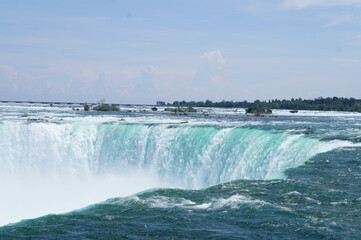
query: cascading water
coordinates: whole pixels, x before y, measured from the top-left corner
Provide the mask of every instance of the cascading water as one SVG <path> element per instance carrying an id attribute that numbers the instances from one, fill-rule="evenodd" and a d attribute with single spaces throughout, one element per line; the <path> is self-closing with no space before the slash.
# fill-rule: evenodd
<path id="1" fill-rule="evenodd" d="M 176 187 L 196 189 L 238 179 L 267 179 L 284 178 L 283 171 L 300 165 L 318 153 L 330 150 L 337 147 L 333 144 L 302 136 L 283 132 L 248 128 L 187 125 L 104 123 L 93 124 L 71 123 L 58 124 L 54 123 L 25 123 L 21 121 L 4 121 L 0 126 L 0 147 L 1 181 L 7 183 L 3 192 L 7 197 L 1 199 L 2 213 L 0 224 L 45 214 L 68 211 L 113 197 L 123 196 L 154 187 Z M 10 206 L 19 206 L 18 216 L 14 210 L 5 211 Z"/>
<path id="2" fill-rule="evenodd" d="M 15 177 L 40 177 L 44 176 L 55 177 L 85 177 L 108 174 L 121 175 L 132 171 L 145 170 L 174 185 L 185 188 L 201 188 L 237 179 L 266 179 L 283 178 L 283 171 L 289 168 L 298 166 L 316 154 L 333 149 L 332 144 L 299 135 L 287 133 L 246 128 L 234 128 L 207 126 L 183 126 L 132 124 L 94 124 L 88 125 L 35 123 L 31 124 L 15 123 L 0 124 L 0 137 L 5 140 L 0 147 L 1 154 L 0 159 L 2 166 L 1 172 L 2 176 Z"/>

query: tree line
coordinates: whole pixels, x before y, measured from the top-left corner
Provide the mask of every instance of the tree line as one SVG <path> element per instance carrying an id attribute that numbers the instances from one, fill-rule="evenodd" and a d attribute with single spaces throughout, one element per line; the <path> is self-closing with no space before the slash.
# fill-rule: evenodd
<path id="1" fill-rule="evenodd" d="M 334 111 L 340 111 L 361 112 L 361 99 L 352 98 L 334 97 L 321 97 L 313 99 L 292 98 L 289 100 L 284 99 L 282 100 L 278 99 L 274 99 L 266 101 L 257 100 L 253 102 L 243 101 L 230 101 L 212 102 L 211 100 L 201 101 L 174 101 L 173 104 L 169 104 L 167 105 L 186 107 L 208 107 L 231 108 L 248 108 L 252 106 L 262 104 L 262 106 L 268 109 L 281 109 L 304 110 L 311 110 Z"/>

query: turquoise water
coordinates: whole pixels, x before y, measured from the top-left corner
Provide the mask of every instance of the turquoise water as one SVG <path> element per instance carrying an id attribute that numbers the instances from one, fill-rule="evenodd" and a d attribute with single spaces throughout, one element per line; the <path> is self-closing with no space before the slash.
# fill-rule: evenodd
<path id="1" fill-rule="evenodd" d="M 361 114 L 301 111 L 297 114 L 290 114 L 286 111 L 275 111 L 274 117 L 258 118 L 244 115 L 242 110 L 206 109 L 212 113 L 207 117 L 201 113 L 179 116 L 161 112 L 143 112 L 150 107 L 123 107 L 132 110 L 119 113 L 103 114 L 92 112 L 73 111 L 72 106 L 62 105 L 53 106 L 32 104 L 2 104 L 0 120 L 0 179 L 2 183 L 2 196 L 0 202 L 0 239 L 142 239 L 147 238 L 168 239 L 356 239 L 360 235 L 361 179 Z"/>

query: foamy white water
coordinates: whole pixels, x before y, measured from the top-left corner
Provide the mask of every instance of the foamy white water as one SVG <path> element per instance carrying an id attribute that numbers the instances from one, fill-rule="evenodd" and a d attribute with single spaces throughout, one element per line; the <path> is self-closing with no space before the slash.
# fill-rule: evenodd
<path id="1" fill-rule="evenodd" d="M 226 111 L 216 109 L 212 112 L 217 116 L 212 118 L 175 116 L 165 113 L 130 114 L 126 115 L 106 114 L 89 114 L 73 111 L 71 107 L 65 106 L 58 107 L 23 105 L 0 105 L 1 112 L 0 125 L 0 181 L 2 185 L 2 196 L 0 200 L 0 225 L 24 219 L 38 217 L 46 214 L 67 212 L 114 197 L 125 196 L 156 187 L 172 187 L 198 189 L 238 179 L 276 179 L 285 177 L 284 170 L 299 166 L 317 154 L 341 147 L 356 145 L 347 141 L 324 141 L 287 130 L 283 131 L 251 128 L 265 123 L 255 119 L 240 122 L 236 119 L 218 118 L 217 114 L 222 117 Z M 277 124 L 282 121 L 275 119 L 269 125 Z M 235 197 L 236 201 L 245 199 Z M 216 200 L 212 205 L 218 205 Z"/>

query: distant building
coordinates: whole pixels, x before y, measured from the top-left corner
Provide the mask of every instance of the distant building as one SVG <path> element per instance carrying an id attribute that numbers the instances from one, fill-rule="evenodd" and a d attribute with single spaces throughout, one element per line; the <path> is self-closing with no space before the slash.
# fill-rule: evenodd
<path id="1" fill-rule="evenodd" d="M 158 106 L 164 106 L 167 104 L 165 102 L 161 101 L 157 101 L 156 104 Z"/>

